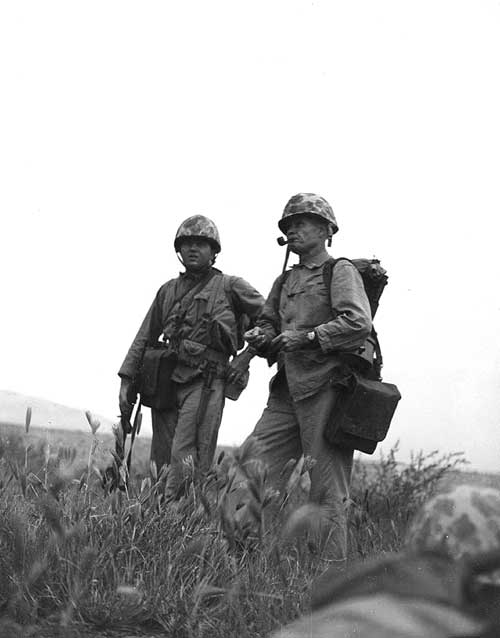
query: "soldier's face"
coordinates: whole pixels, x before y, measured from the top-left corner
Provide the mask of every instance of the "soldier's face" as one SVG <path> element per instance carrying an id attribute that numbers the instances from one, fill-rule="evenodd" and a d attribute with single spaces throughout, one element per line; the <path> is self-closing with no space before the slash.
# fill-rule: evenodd
<path id="1" fill-rule="evenodd" d="M 184 264 L 187 270 L 198 271 L 206 269 L 213 262 L 215 255 L 215 251 L 209 242 L 201 238 L 195 237 L 183 240 L 180 249 L 181 256 Z"/>
<path id="2" fill-rule="evenodd" d="M 327 231 L 322 223 L 304 215 L 296 215 L 290 222 L 286 233 L 290 250 L 298 255 L 317 249 L 324 248 L 324 244 L 327 236 Z"/>

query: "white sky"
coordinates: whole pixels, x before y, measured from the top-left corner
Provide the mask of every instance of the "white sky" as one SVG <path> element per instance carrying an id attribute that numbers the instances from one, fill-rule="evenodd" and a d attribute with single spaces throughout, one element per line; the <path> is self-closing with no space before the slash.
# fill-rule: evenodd
<path id="1" fill-rule="evenodd" d="M 314 191 L 329 199 L 341 226 L 331 251 L 335 256 L 378 256 L 391 275 L 376 321 L 385 356 L 384 379 L 397 383 L 403 395 L 384 450 L 400 439 L 401 461 L 413 450 L 465 451 L 474 468 L 500 471 L 500 315 L 498 245 L 500 153 L 500 1 L 328 1 L 72 2 L 58 2 L 4 2 L 0 9 L 0 186 L 2 298 L 0 389 L 30 394 L 114 417 L 117 412 L 118 368 L 158 287 L 181 269 L 173 250 L 174 233 L 183 218 L 200 212 L 214 219 L 220 228 L 223 250 L 217 265 L 229 273 L 243 276 L 266 295 L 281 268 L 285 250 L 276 245 L 277 221 L 288 198 L 299 191 Z M 219 439 L 223 443 L 239 443 L 251 431 L 265 404 L 270 371 L 262 360 L 253 363 L 250 387 L 237 403 L 228 402 Z"/>

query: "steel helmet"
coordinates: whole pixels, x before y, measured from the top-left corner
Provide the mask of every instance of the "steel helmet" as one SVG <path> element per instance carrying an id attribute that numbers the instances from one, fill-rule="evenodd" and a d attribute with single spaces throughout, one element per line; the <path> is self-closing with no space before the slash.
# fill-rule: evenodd
<path id="1" fill-rule="evenodd" d="M 179 252 L 181 243 L 183 239 L 193 237 L 205 239 L 214 247 L 218 254 L 221 250 L 221 246 L 219 233 L 214 221 L 203 215 L 195 215 L 184 220 L 178 229 L 175 238 L 174 245 L 176 252 Z"/>
<path id="2" fill-rule="evenodd" d="M 438 495 L 429 500 L 421 509 L 410 526 L 407 537 L 407 546 L 415 551 L 439 551 L 455 559 L 471 558 L 480 553 L 500 548 L 500 490 L 470 485 L 462 485 L 449 492 Z M 500 583 L 498 570 L 490 580 Z"/>
<path id="3" fill-rule="evenodd" d="M 327 200 L 320 196 L 313 193 L 300 193 L 295 195 L 289 200 L 284 209 L 282 217 L 278 224 L 281 231 L 286 234 L 290 220 L 293 216 L 306 214 L 313 215 L 320 218 L 329 224 L 331 235 L 335 234 L 338 230 L 338 226 L 332 209 Z"/>

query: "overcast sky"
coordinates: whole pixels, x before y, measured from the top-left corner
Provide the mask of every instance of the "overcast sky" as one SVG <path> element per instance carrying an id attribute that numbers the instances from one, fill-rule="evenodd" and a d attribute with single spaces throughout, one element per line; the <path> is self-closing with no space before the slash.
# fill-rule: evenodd
<path id="1" fill-rule="evenodd" d="M 390 277 L 376 320 L 385 358 L 384 379 L 396 383 L 404 395 L 383 450 L 400 440 L 400 460 L 407 460 L 411 450 L 464 451 L 474 468 L 500 471 L 500 317 L 498 227 L 500 208 L 500 2 L 491 0 L 323 1 L 75 2 L 5 2 L 0 7 L 0 185 L 2 299 L 0 389 L 21 392 L 114 417 L 117 413 L 118 368 L 159 286 L 180 271 L 172 242 L 180 221 L 193 214 L 206 214 L 219 225 L 223 250 L 216 264 L 227 273 L 243 276 L 266 296 L 282 265 L 285 250 L 276 245 L 277 223 L 288 197 L 300 191 L 318 192 L 332 203 L 340 228 L 331 250 L 334 256 L 379 257 Z M 219 439 L 222 444 L 240 443 L 252 429 L 265 404 L 271 372 L 263 361 L 254 361 L 249 388 L 237 403 L 228 402 Z"/>

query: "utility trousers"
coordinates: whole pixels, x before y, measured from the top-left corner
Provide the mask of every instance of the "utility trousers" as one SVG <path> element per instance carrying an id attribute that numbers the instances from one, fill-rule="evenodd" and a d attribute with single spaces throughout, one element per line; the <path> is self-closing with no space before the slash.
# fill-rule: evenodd
<path id="1" fill-rule="evenodd" d="M 329 540 L 329 552 L 332 558 L 340 560 L 345 558 L 347 553 L 346 502 L 349 496 L 349 487 L 353 462 L 353 449 L 329 445 L 324 438 L 323 434 L 339 392 L 329 384 L 312 396 L 294 403 L 290 395 L 285 374 L 280 372 L 272 385 L 267 405 L 253 432 L 253 436 L 258 439 L 264 460 L 267 464 L 271 483 L 278 489 L 282 489 L 289 477 L 282 473 L 285 464 L 291 459 L 299 459 L 302 454 L 314 458 L 314 465 L 310 471 L 311 486 L 310 491 L 310 500 L 321 505 L 324 513 Z"/>
<path id="2" fill-rule="evenodd" d="M 197 474 L 202 475 L 208 471 L 215 455 L 218 433 L 221 422 L 225 399 L 224 394 L 225 380 L 220 378 L 215 378 L 212 383 L 209 399 L 201 422 L 197 425 L 198 410 L 201 402 L 204 383 L 203 377 L 197 377 L 191 381 L 176 385 L 176 399 L 174 407 L 168 410 L 152 410 L 152 426 L 153 432 L 151 448 L 151 460 L 155 462 L 159 473 L 162 466 L 170 465 L 166 483 L 165 494 L 168 501 L 180 497 L 186 481 L 192 474 L 194 469 Z"/>

